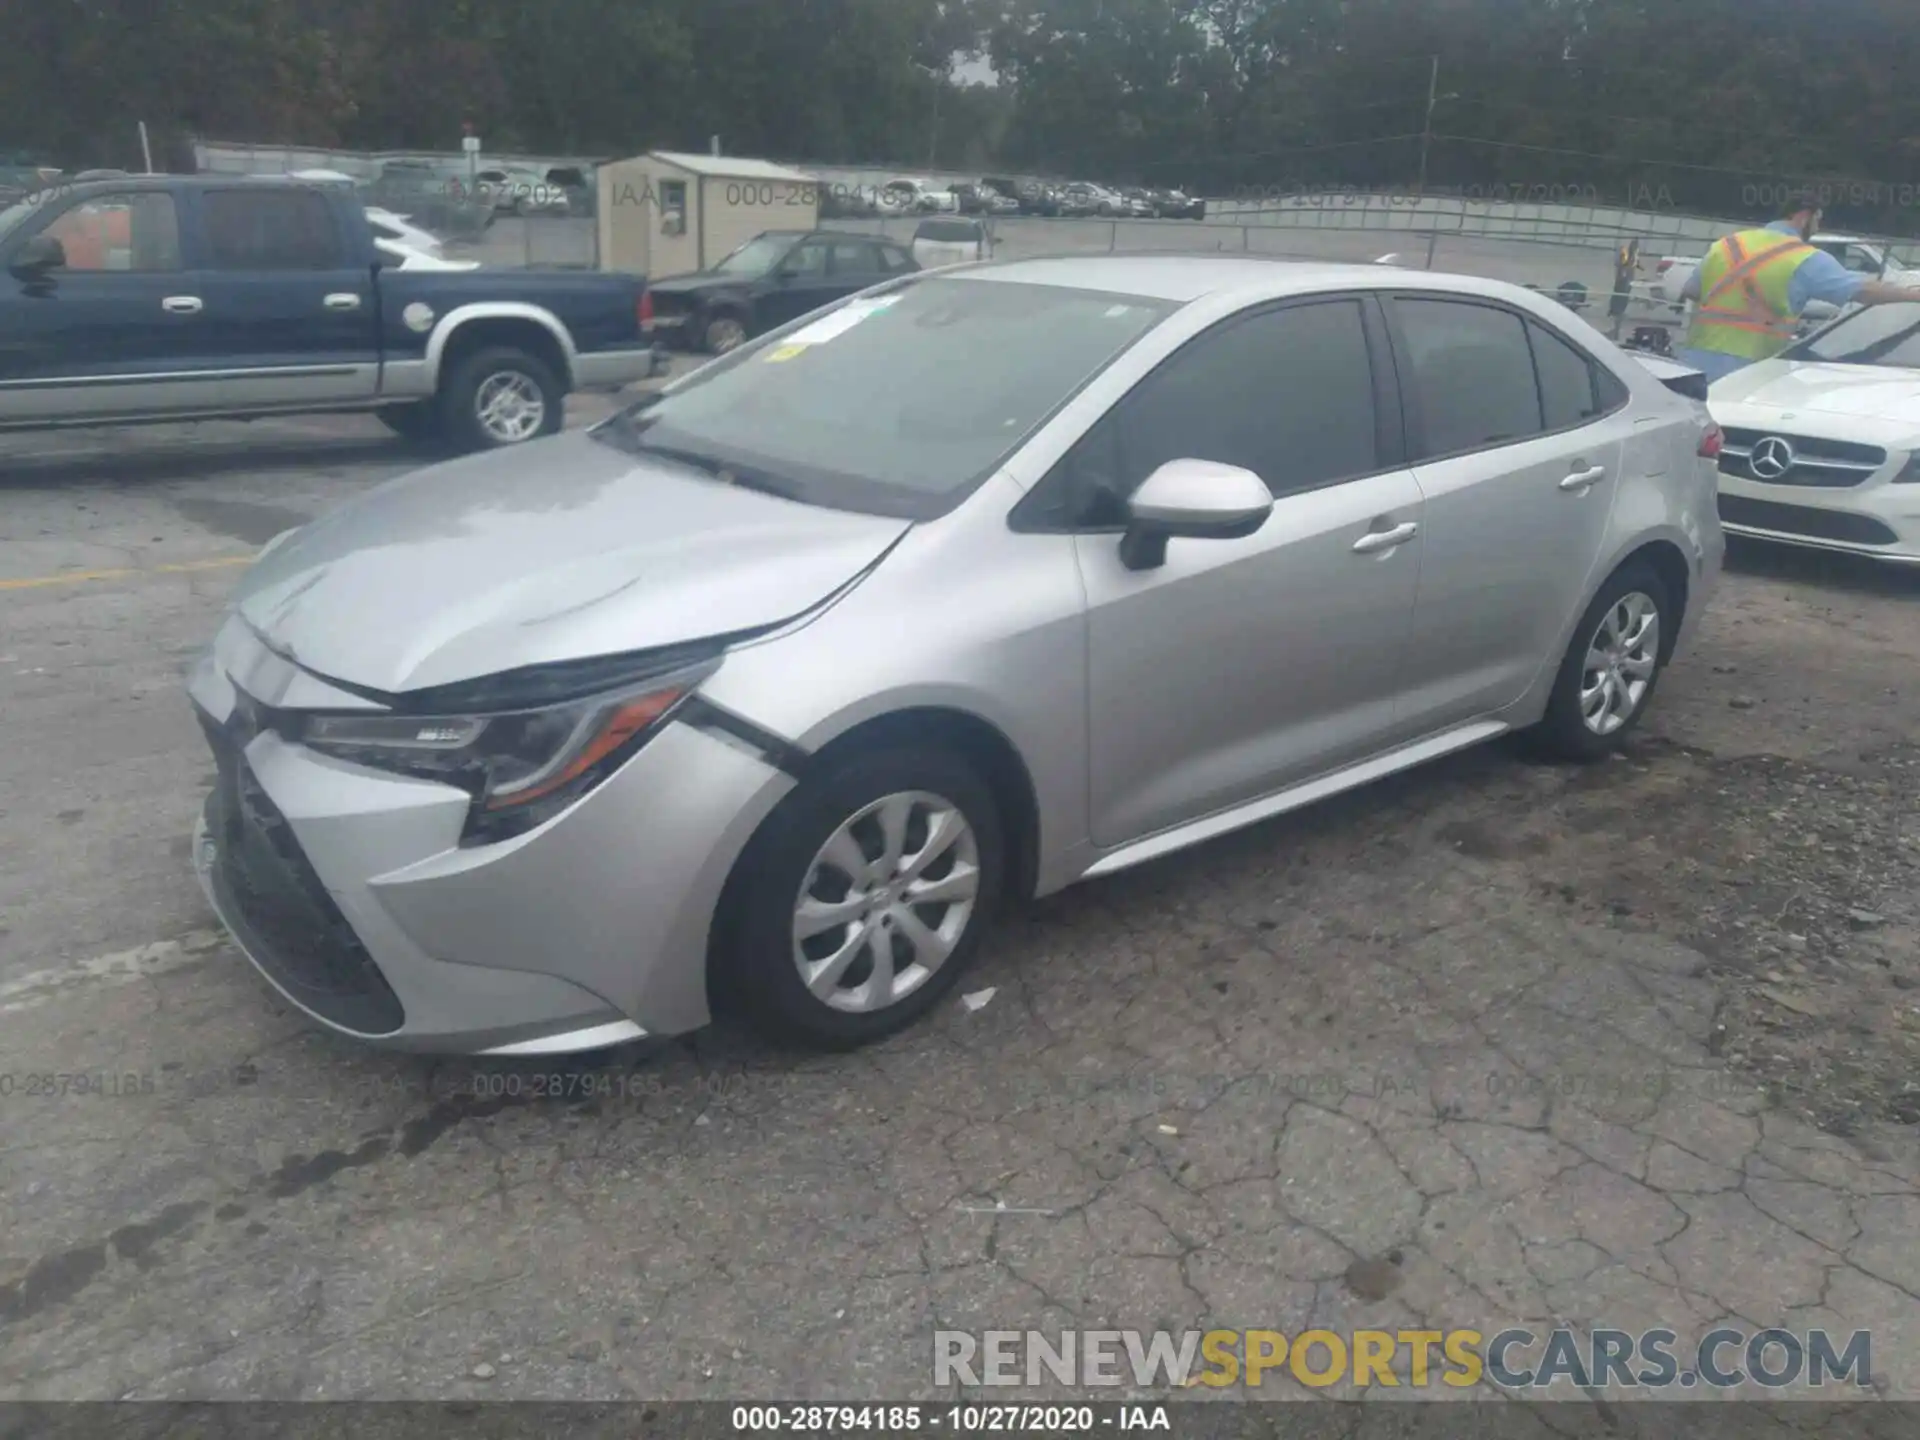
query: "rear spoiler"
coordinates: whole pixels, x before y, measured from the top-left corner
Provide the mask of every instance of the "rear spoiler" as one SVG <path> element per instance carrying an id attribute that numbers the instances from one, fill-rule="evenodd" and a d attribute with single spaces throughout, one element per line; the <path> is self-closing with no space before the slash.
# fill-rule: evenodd
<path id="1" fill-rule="evenodd" d="M 1703 373 L 1678 361 L 1643 351 L 1628 349 L 1626 353 L 1658 379 L 1670 390 L 1680 395 L 1705 403 L 1708 398 L 1708 381 Z"/>

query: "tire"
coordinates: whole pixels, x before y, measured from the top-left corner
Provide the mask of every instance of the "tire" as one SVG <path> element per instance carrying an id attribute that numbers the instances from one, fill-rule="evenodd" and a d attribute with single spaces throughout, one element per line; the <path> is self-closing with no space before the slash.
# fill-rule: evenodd
<path id="1" fill-rule="evenodd" d="M 1558 671 L 1544 718 L 1523 736 L 1530 749 L 1546 758 L 1587 762 L 1615 753 L 1643 716 L 1653 696 L 1680 618 L 1665 582 L 1649 567 L 1635 563 L 1622 568 L 1607 579 L 1581 618 Z M 1637 696 L 1629 692 L 1630 708 L 1622 714 L 1617 698 L 1599 713 L 1604 729 L 1589 720 L 1583 700 L 1589 674 L 1598 673 L 1587 661 L 1609 625 L 1632 642 L 1638 622 L 1630 618 L 1646 604 L 1652 607 L 1653 629 L 1639 632 L 1626 653 L 1634 668 L 1620 667 L 1617 681 L 1628 686 L 1645 681 Z"/>
<path id="2" fill-rule="evenodd" d="M 549 365 L 538 357 L 518 348 L 489 346 L 457 362 L 442 383 L 437 402 L 440 425 L 449 442 L 463 453 L 503 448 L 559 432 L 564 420 L 565 387 Z M 493 421 L 484 420 L 480 411 L 503 387 L 519 396 L 517 406 L 503 398 Z"/>
<path id="3" fill-rule="evenodd" d="M 709 318 L 702 330 L 701 342 L 704 349 L 715 355 L 725 354 L 745 343 L 750 336 L 749 328 L 745 319 L 735 312 L 721 311 Z"/>
<path id="4" fill-rule="evenodd" d="M 908 746 L 848 754 L 802 782 L 768 818 L 742 857 L 725 901 L 716 958 L 717 999 L 739 1008 L 753 1027 L 773 1043 L 822 1050 L 850 1050 L 898 1032 L 924 1016 L 960 981 L 999 907 L 1003 886 L 1005 849 L 1001 817 L 992 792 L 964 760 L 942 747 Z M 892 806 L 907 816 L 901 835 L 909 862 L 932 833 L 931 818 L 945 811 L 964 827 L 928 860 L 921 883 L 949 881 L 973 866 L 972 897 L 913 906 L 888 904 L 883 886 L 878 909 L 840 922 L 823 913 L 821 929 L 809 936 L 796 936 L 797 911 L 805 899 L 823 907 L 841 906 L 858 886 L 828 853 L 844 840 L 859 846 L 859 860 L 878 863 L 885 858 L 879 813 Z M 889 1003 L 875 995 L 874 939 L 883 940 L 893 958 L 892 983 L 910 982 L 910 988 Z M 933 964 L 923 964 L 908 922 L 918 921 L 919 934 L 949 942 Z M 802 959 L 814 967 L 838 955 L 847 955 L 839 972 L 816 971 L 815 989 L 802 977 Z"/>
<path id="5" fill-rule="evenodd" d="M 413 444 L 425 444 L 436 440 L 440 434 L 440 413 L 432 401 L 422 401 L 384 406 L 375 412 L 381 422 L 397 436 Z"/>

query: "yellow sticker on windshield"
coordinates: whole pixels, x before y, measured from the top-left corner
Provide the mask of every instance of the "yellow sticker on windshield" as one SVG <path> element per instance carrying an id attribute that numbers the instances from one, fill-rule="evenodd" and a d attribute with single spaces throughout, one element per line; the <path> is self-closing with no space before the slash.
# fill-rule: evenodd
<path id="1" fill-rule="evenodd" d="M 766 363 L 777 363 L 789 360 L 801 354 L 809 347 L 803 344 L 787 344 L 772 350 L 766 357 Z"/>

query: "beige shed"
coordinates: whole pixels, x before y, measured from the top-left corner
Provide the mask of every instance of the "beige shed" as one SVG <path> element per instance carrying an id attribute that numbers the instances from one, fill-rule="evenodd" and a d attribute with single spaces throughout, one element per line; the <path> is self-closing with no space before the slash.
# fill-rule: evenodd
<path id="1" fill-rule="evenodd" d="M 763 230 L 811 230 L 818 225 L 818 181 L 803 172 L 761 160 L 663 151 L 655 151 L 598 167 L 598 250 L 600 267 L 660 278 L 707 268 Z"/>

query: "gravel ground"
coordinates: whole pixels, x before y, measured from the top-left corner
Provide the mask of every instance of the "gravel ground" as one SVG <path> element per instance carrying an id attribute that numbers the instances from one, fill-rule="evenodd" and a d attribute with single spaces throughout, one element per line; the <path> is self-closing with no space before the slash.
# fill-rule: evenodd
<path id="1" fill-rule="evenodd" d="M 1819 1326 L 1872 1329 L 1879 1393 L 1920 1400 L 1920 1143 L 1913 1106 L 1920 936 L 1920 579 L 1839 559 L 1736 546 L 1726 586 L 1625 758 L 1585 769 L 1538 766 L 1495 744 L 1037 905 L 1012 918 L 957 1001 L 912 1033 L 856 1057 L 792 1058 L 724 1029 L 609 1062 L 593 1086 L 536 1099 L 530 1072 L 374 1056 L 328 1038 L 277 1003 L 217 933 L 187 869 L 187 837 L 210 766 L 178 688 L 250 547 L 413 463 L 369 421 L 311 421 L 0 441 L 0 1216 L 0 1398 L 865 1398 L 927 1395 L 935 1328 L 1187 1325 L 1453 1327 Z M 31 1097 L 32 1076 L 132 1074 L 132 1092 Z"/>

